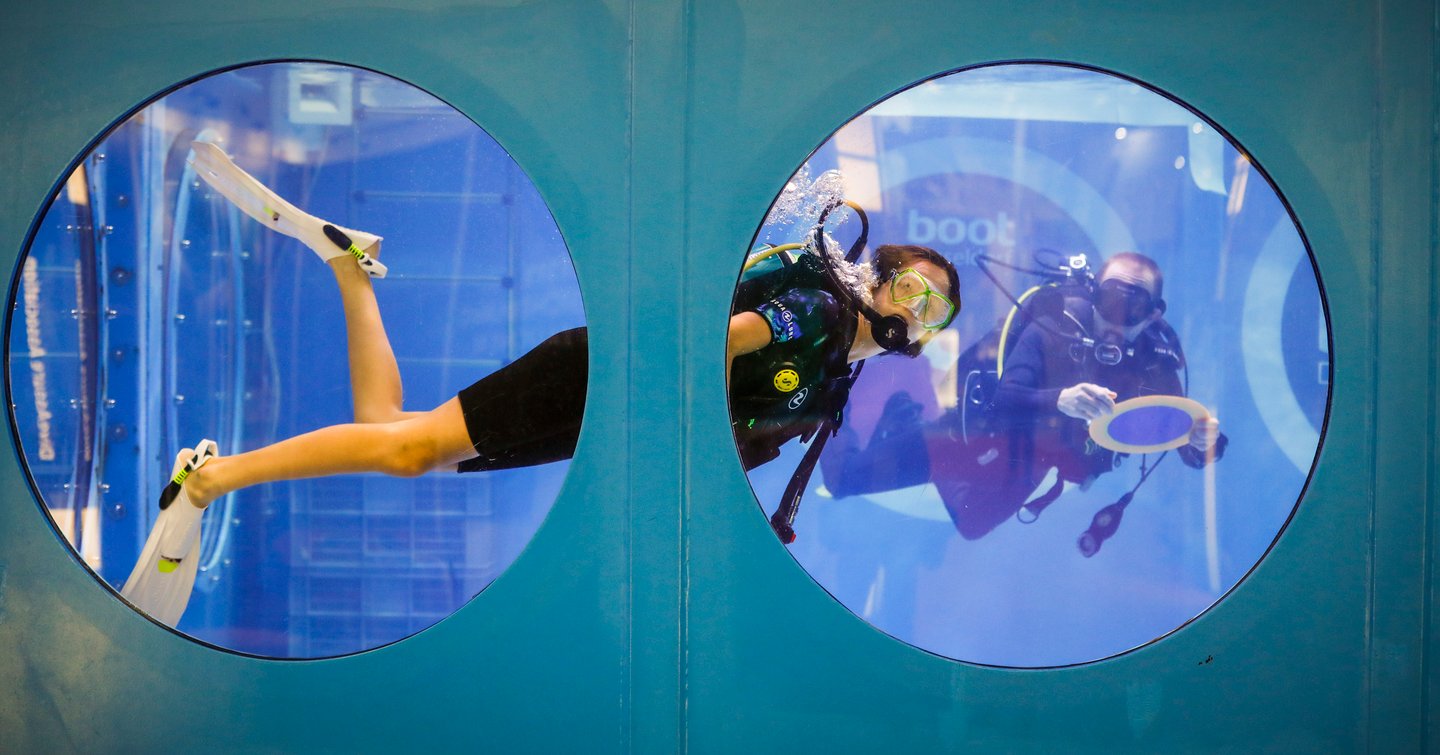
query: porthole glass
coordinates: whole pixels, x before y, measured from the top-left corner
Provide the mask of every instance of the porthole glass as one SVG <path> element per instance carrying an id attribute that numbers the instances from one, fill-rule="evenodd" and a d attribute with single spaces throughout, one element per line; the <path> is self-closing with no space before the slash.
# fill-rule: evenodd
<path id="1" fill-rule="evenodd" d="M 1228 594 L 1262 559 L 1292 515 L 1313 468 L 1329 404 L 1329 324 L 1315 267 L 1290 209 L 1252 157 L 1212 122 L 1167 95 L 1119 76 L 1068 65 L 1006 64 L 963 70 L 922 82 L 873 105 L 829 137 L 785 184 L 748 249 L 730 320 L 730 406 L 739 452 L 764 513 L 795 559 L 820 585 L 855 614 L 898 639 L 951 659 L 1007 667 L 1053 667 L 1095 661 L 1147 644 L 1181 627 Z"/>
<path id="2" fill-rule="evenodd" d="M 14 430 L 34 487 L 60 535 L 95 574 L 160 623 L 215 646 L 267 657 L 308 658 L 352 653 L 402 639 L 446 617 L 493 581 L 518 556 L 553 503 L 575 444 L 585 392 L 587 350 L 578 285 L 565 243 L 537 189 L 505 150 L 465 115 L 414 86 L 378 73 L 340 65 L 291 62 L 248 66 L 198 79 L 157 98 L 113 127 L 84 155 L 46 207 L 14 277 L 9 325 L 8 388 Z M 533 423 L 525 411 L 547 379 L 564 382 L 563 399 L 544 398 L 565 422 Z M 523 356 L 538 348 L 552 358 L 545 377 L 529 374 Z"/>

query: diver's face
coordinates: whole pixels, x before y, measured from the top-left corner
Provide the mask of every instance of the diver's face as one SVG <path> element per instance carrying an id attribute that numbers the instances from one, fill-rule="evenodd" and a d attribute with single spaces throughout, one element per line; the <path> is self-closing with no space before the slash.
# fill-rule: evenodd
<path id="1" fill-rule="evenodd" d="M 946 296 L 948 277 L 944 270 L 931 262 L 920 260 L 907 265 L 892 279 L 884 282 L 875 290 L 874 309 L 882 315 L 897 315 L 906 320 L 910 342 L 928 340 L 928 335 L 949 322 L 951 305 Z"/>
<path id="2" fill-rule="evenodd" d="M 1121 260 L 1109 266 L 1098 281 L 1095 312 L 1097 323 L 1103 333 L 1117 335 L 1127 342 L 1132 341 L 1163 313 L 1155 303 L 1156 280 L 1153 273 L 1146 267 Z"/>

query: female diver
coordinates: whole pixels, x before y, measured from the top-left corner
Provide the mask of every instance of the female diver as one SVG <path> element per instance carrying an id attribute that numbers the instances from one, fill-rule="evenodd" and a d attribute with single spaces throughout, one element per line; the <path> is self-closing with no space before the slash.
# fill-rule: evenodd
<path id="1" fill-rule="evenodd" d="M 404 411 L 400 373 L 380 316 L 370 279 L 387 273 L 377 259 L 381 237 L 333 225 L 301 212 L 237 166 L 215 145 L 196 141 L 192 161 L 196 174 L 254 219 L 307 245 L 330 265 L 340 292 L 345 322 L 354 422 L 325 427 L 246 452 L 223 457 L 211 440 L 181 451 L 160 498 L 161 515 L 122 594 L 162 622 L 174 625 L 183 611 L 198 559 L 200 515 L 211 502 L 233 490 L 268 482 L 364 472 L 410 477 L 441 469 L 469 472 L 520 467 L 567 459 L 573 455 L 585 403 L 588 351 L 585 327 L 564 331 L 430 411 Z M 776 457 L 783 442 L 812 432 L 832 409 L 834 389 L 857 361 L 886 352 L 918 354 L 929 334 L 950 324 L 958 307 L 958 274 L 946 258 L 925 247 L 881 246 L 872 265 L 850 266 L 867 285 L 859 290 L 833 273 L 841 261 L 822 261 L 818 254 L 785 257 L 741 283 L 729 329 L 727 364 L 737 439 L 747 469 Z"/>

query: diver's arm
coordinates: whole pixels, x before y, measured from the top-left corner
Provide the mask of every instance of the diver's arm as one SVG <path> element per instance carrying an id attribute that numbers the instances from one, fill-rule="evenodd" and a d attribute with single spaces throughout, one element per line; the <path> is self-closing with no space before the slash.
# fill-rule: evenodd
<path id="1" fill-rule="evenodd" d="M 1196 421 L 1192 427 L 1188 444 L 1177 448 L 1177 454 L 1187 466 L 1199 469 L 1222 458 L 1228 443 L 1228 437 L 1220 431 L 1218 418 L 1208 417 Z M 1172 395 L 1185 395 L 1184 387 L 1177 372 L 1169 371 L 1157 393 Z"/>
<path id="2" fill-rule="evenodd" d="M 1207 420 L 1197 420 L 1196 430 L 1192 430 L 1191 443 L 1178 448 L 1177 452 L 1183 463 L 1192 468 L 1199 469 L 1222 458 L 1228 445 L 1228 437 L 1218 429 L 1218 420 L 1208 418 L 1214 423 L 1213 430 L 1213 440 L 1205 450 L 1197 447 L 1196 438 L 1197 433 L 1207 433 L 1212 431 L 1204 430 L 1201 425 Z"/>
<path id="3" fill-rule="evenodd" d="M 1043 332 L 1032 324 L 1024 330 L 1015 347 L 1005 362 L 1004 372 L 994 399 L 994 407 L 998 416 L 1011 423 L 1026 424 L 1039 418 L 1056 412 L 1061 388 L 1042 388 L 1044 377 L 1044 345 Z"/>
<path id="4" fill-rule="evenodd" d="M 1083 382 L 1060 390 L 1056 403 L 1057 410 L 1064 415 L 1087 422 L 1093 421 L 1114 413 L 1116 393 L 1102 386 L 1093 383 Z"/>
<path id="5" fill-rule="evenodd" d="M 746 311 L 732 316 L 730 321 L 727 348 L 726 374 L 728 383 L 730 365 L 736 357 L 757 351 L 771 343 L 772 333 L 769 323 L 758 312 Z"/>
<path id="6" fill-rule="evenodd" d="M 1190 434 L 1188 445 L 1203 453 L 1216 445 L 1220 435 L 1219 422 L 1218 418 L 1208 416 L 1195 421 Z"/>

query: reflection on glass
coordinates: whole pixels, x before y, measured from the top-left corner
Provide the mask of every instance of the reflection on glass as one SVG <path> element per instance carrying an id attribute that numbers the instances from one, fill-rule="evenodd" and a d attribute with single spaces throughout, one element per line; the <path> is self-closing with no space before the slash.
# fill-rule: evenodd
<path id="1" fill-rule="evenodd" d="M 14 417 L 27 467 L 56 526 L 89 566 L 157 620 L 221 647 L 275 657 L 316 657 L 358 651 L 401 639 L 448 615 L 498 576 L 529 540 L 553 501 L 573 451 L 584 402 L 587 354 L 578 286 L 556 224 L 529 180 L 499 145 L 463 115 L 414 87 L 378 74 L 329 64 L 277 64 L 248 67 L 203 79 L 158 99 L 116 127 L 89 153 L 51 203 L 23 259 L 14 291 L 8 377 Z M 538 377 L 533 354 L 549 355 Z"/>
<path id="2" fill-rule="evenodd" d="M 825 261 L 815 250 L 853 245 L 857 263 L 866 268 L 865 244 L 930 246 L 956 265 L 965 305 L 947 328 L 923 328 L 903 356 L 872 357 L 824 422 L 812 420 L 773 448 L 778 463 L 750 470 L 751 483 L 777 531 L 804 568 L 840 601 L 876 627 L 926 650 L 975 663 L 1031 667 L 1081 663 L 1120 653 L 1166 635 L 1214 604 L 1253 568 L 1288 521 L 1315 461 L 1328 400 L 1329 329 L 1315 272 L 1297 227 L 1276 191 L 1242 152 L 1194 112 L 1142 86 L 1099 72 L 1051 65 L 1004 65 L 953 73 L 903 91 L 850 121 L 815 152 L 772 205 L 740 283 L 734 317 L 767 309 L 747 296 L 753 267 L 774 256 Z M 880 272 L 874 283 L 928 326 L 941 318 L 905 295 L 929 293 L 908 276 Z M 732 369 L 732 407 L 742 458 L 751 463 L 737 361 Z M 847 219 L 824 211 L 843 198 L 857 208 Z"/>

